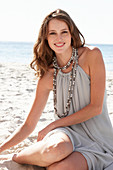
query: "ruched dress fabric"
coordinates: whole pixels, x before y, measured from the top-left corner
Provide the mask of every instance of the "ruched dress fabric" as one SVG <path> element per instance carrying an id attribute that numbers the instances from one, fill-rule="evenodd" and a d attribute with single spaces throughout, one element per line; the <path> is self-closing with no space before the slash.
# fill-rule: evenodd
<path id="1" fill-rule="evenodd" d="M 61 127 L 54 130 L 50 132 L 47 136 L 57 132 L 62 131 L 67 134 L 70 138 L 72 142 L 73 146 L 73 151 L 81 152 L 86 159 L 88 164 L 89 170 L 102 170 L 108 168 L 108 170 L 113 170 L 113 165 L 109 169 L 110 165 L 112 165 L 113 161 L 113 129 L 108 113 L 106 101 L 106 91 L 105 93 L 102 112 L 102 113 L 82 123 L 81 123 L 66 127 Z M 90 78 L 78 64 L 74 89 L 73 91 L 73 95 L 72 102 L 71 102 L 69 115 L 70 115 L 80 110 L 86 106 L 90 103 Z M 72 73 L 64 73 L 60 70 L 57 75 L 57 106 L 58 114 L 62 114 L 65 110 L 65 108 L 67 101 L 69 85 L 70 75 Z M 55 115 L 55 120 L 59 119 L 57 115 Z"/>

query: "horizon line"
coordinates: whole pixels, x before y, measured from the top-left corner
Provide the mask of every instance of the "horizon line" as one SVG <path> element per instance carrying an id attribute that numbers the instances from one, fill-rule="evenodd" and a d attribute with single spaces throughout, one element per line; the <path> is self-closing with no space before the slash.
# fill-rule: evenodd
<path id="1" fill-rule="evenodd" d="M 37 41 L 24 41 L 20 40 L 22 41 L 16 40 L 18 41 L 10 40 L 0 40 L 0 43 L 4 43 L 2 42 L 7 43 L 35 43 Z M 113 43 L 95 43 L 91 42 L 93 43 L 88 42 L 90 43 L 85 43 L 85 45 L 96 45 L 94 44 L 99 45 L 113 45 Z"/>

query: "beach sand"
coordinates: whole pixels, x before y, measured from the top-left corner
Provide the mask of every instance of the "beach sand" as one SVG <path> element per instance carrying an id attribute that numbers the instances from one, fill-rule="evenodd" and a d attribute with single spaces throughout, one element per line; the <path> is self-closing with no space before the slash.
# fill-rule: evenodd
<path id="1" fill-rule="evenodd" d="M 15 63 L 1 63 L 0 66 L 0 144 L 12 134 L 25 120 L 29 112 L 33 102 L 35 95 L 37 81 L 34 75 L 34 71 L 27 65 Z M 51 122 L 53 121 L 53 93 L 51 92 L 46 106 L 35 129 L 31 135 L 29 137 L 19 144 L 1 153 L 0 155 L 3 155 L 10 154 L 18 152 L 24 148 L 37 142 L 37 137 L 39 129 L 40 130 L 46 126 Z M 106 75 L 107 75 L 106 79 L 107 99 L 108 108 L 109 114 L 112 124 L 113 124 L 113 72 L 107 72 Z M 22 166 L 11 161 L 6 161 L 0 160 L 0 170 L 4 170 L 11 169 L 15 170 L 22 169 L 38 169 L 37 167 L 29 166 Z"/>

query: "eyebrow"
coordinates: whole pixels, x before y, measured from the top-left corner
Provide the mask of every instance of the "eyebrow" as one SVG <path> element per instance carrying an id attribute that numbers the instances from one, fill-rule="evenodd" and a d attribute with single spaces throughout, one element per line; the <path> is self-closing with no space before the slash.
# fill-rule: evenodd
<path id="1" fill-rule="evenodd" d="M 63 28 L 62 30 L 61 28 L 61 31 L 68 30 L 67 28 Z M 49 30 L 49 32 L 55 31 L 57 30 Z"/>

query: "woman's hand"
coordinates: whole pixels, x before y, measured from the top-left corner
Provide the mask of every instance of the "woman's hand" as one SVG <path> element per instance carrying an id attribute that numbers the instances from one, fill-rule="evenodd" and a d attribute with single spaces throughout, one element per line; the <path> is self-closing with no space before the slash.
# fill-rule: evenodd
<path id="1" fill-rule="evenodd" d="M 37 141 L 41 141 L 51 130 L 55 129 L 55 127 L 53 127 L 53 123 L 50 124 L 40 131 L 38 133 Z"/>

